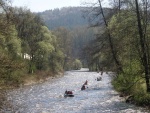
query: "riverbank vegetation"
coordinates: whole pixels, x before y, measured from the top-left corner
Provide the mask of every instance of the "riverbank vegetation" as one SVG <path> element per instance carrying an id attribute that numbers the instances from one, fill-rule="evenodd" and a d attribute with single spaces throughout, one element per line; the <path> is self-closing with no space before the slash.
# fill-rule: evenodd
<path id="1" fill-rule="evenodd" d="M 30 10 L 21 8 L 14 8 L 9 5 L 9 1 L 1 1 L 0 4 L 2 11 L 0 19 L 1 32 L 0 35 L 0 55 L 1 53 L 0 59 L 1 63 L 0 70 L 0 83 L 1 87 L 6 86 L 18 86 L 19 84 L 23 84 L 24 80 L 25 76 L 32 76 L 32 74 L 34 74 L 38 71 L 43 71 L 48 72 L 51 74 L 57 74 L 57 72 L 63 71 L 62 65 L 64 56 L 64 54 L 59 47 L 58 44 L 56 36 L 52 34 L 52 32 L 48 30 L 48 28 L 43 24 L 41 19 L 40 18 L 40 17 L 35 14 L 30 12 Z M 42 75 L 37 75 L 40 77 L 38 78 L 43 78 Z"/>
<path id="2" fill-rule="evenodd" d="M 112 7 L 107 13 L 104 9 L 101 4 L 102 4 L 101 0 L 98 0 L 93 9 L 88 15 L 91 19 L 98 18 L 96 22 L 91 22 L 92 26 L 96 27 L 100 29 L 96 36 L 97 38 L 92 42 L 85 49 L 89 63 L 90 70 L 98 70 L 102 68 L 106 71 L 112 70 L 117 73 L 114 78 L 112 83 L 117 91 L 121 92 L 125 96 L 127 96 L 131 99 L 127 99 L 127 103 L 129 101 L 138 105 L 150 106 L 150 48 L 150 34 L 150 30 L 149 21 L 150 17 L 149 12 L 150 14 L 149 5 L 150 7 L 150 2 L 146 0 L 120 0 L 111 2 Z M 93 52 L 93 47 L 95 49 Z"/>
<path id="3" fill-rule="evenodd" d="M 49 77 L 54 77 L 61 73 L 62 74 L 64 70 L 76 69 L 80 69 L 82 65 L 80 60 L 76 57 L 72 57 L 73 44 L 72 41 L 74 38 L 71 33 L 67 28 L 61 27 L 57 29 L 53 30 L 49 30 L 39 15 L 35 13 L 33 13 L 28 9 L 20 7 L 21 8 L 13 7 L 11 5 L 11 0 L 1 0 L 0 3 L 1 12 L 0 23 L 0 63 L 1 61 L 0 70 L 0 88 L 17 87 L 24 84 L 28 84 L 30 81 L 34 82 L 44 80 Z"/>
<path id="4" fill-rule="evenodd" d="M 0 63 L 1 61 L 0 70 L 0 88 L 13 87 L 17 87 L 22 84 L 26 84 L 29 82 L 42 81 L 49 77 L 54 77 L 65 70 L 79 69 L 83 66 L 88 67 L 90 71 L 112 71 L 116 72 L 116 77 L 115 75 L 112 83 L 117 91 L 121 92 L 124 96 L 128 96 L 130 98 L 130 102 L 134 103 L 138 105 L 149 106 L 150 104 L 150 33 L 150 18 L 149 11 L 150 2 L 146 0 L 120 0 L 111 2 L 111 8 L 103 8 L 101 0 L 98 0 L 96 4 L 91 7 L 81 8 L 84 13 L 84 17 L 88 18 L 91 28 L 87 29 L 85 24 L 82 25 L 75 28 L 67 29 L 76 24 L 74 23 L 70 26 L 67 23 L 67 27 L 61 27 L 58 25 L 53 25 L 62 19 L 58 17 L 63 17 L 62 20 L 66 22 L 65 15 L 69 20 L 68 14 L 78 18 L 80 14 L 75 16 L 76 11 L 79 11 L 80 7 L 74 8 L 64 8 L 61 10 L 58 9 L 46 11 L 43 13 L 36 14 L 25 8 L 21 8 L 11 7 L 11 2 L 8 0 L 0 0 L 0 6 L 1 10 L 0 17 Z M 45 18 L 49 26 L 47 27 L 43 21 L 39 15 L 43 15 Z M 58 21 L 54 22 L 54 21 L 56 16 Z M 51 17 L 52 22 L 47 18 Z M 84 21 L 78 21 L 79 24 Z M 57 13 L 57 16 L 52 15 Z M 54 29 L 48 30 L 51 28 L 56 28 Z"/>

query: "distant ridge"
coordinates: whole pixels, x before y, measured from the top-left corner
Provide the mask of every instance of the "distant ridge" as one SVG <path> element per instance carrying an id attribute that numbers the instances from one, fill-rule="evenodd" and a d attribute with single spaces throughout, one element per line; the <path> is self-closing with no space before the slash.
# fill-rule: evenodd
<path id="1" fill-rule="evenodd" d="M 52 30 L 53 29 L 55 29 L 59 27 L 65 27 L 71 29 L 76 28 L 74 27 L 89 26 L 93 25 L 93 23 L 97 25 L 97 22 L 100 26 L 101 25 L 104 23 L 101 15 L 98 15 L 100 16 L 95 18 L 94 15 L 93 17 L 94 17 L 93 22 L 89 23 L 89 17 L 85 18 L 83 18 L 83 14 L 84 16 L 88 16 L 83 12 L 85 11 L 89 11 L 91 16 L 90 18 L 91 20 L 92 16 L 92 14 L 97 14 L 94 12 L 92 12 L 93 8 L 91 7 L 63 7 L 65 8 L 60 8 L 62 9 L 57 8 L 53 10 L 47 10 L 43 12 L 40 12 L 38 13 L 45 23 L 48 28 Z M 109 8 L 105 8 L 103 9 L 105 14 L 106 15 L 111 16 L 114 12 L 112 11 L 115 11 Z M 98 11 L 100 10 L 99 8 Z M 99 11 L 98 13 L 100 13 Z"/>
<path id="2" fill-rule="evenodd" d="M 40 12 L 38 13 L 45 23 L 49 29 L 53 29 L 57 28 L 61 26 L 68 28 L 70 28 L 70 29 L 75 27 L 82 26 L 86 26 L 88 25 L 88 21 L 84 18 L 83 17 L 83 12 L 82 12 L 84 8 L 85 7 L 63 7 L 65 8 L 57 9 L 59 8 L 52 10 L 47 10 L 43 12 Z"/>

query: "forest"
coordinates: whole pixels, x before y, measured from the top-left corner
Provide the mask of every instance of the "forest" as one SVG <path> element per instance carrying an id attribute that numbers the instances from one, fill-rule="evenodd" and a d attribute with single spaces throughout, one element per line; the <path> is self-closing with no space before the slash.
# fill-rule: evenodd
<path id="1" fill-rule="evenodd" d="M 93 11 L 85 13 L 90 20 L 95 20 L 95 18 L 100 18 L 104 21 L 91 21 L 91 27 L 99 27 L 102 29 L 96 34 L 96 38 L 85 48 L 86 56 L 90 65 L 89 64 L 89 69 L 93 70 L 102 71 L 112 71 L 116 73 L 112 82 L 113 86 L 117 91 L 121 92 L 121 96 L 127 97 L 127 102 L 133 103 L 139 105 L 146 106 L 150 106 L 150 49 L 149 30 L 150 16 L 150 12 L 149 8 L 150 4 L 150 1 L 144 0 L 125 0 L 111 1 L 111 5 L 112 3 L 111 10 L 106 14 L 101 2 L 103 1 L 99 0 L 94 4 L 97 6 L 93 6 Z"/>
<path id="2" fill-rule="evenodd" d="M 70 30 L 64 27 L 60 27 L 54 30 L 49 30 L 43 21 L 43 19 L 37 14 L 32 12 L 28 9 L 21 7 L 20 8 L 11 6 L 11 2 L 8 0 L 2 0 L 0 6 L 2 10 L 0 20 L 1 31 L 0 36 L 0 55 L 1 53 L 0 59 L 1 63 L 0 68 L 0 88 L 5 88 L 18 87 L 26 82 L 33 80 L 34 81 L 38 81 L 47 77 L 52 76 L 52 77 L 64 72 L 65 70 L 76 69 L 80 69 L 82 65 L 81 61 L 78 59 L 78 55 L 74 55 L 79 51 L 75 51 L 73 56 L 72 50 L 73 52 L 73 48 L 79 48 L 84 46 L 82 45 L 79 46 L 75 43 L 80 43 L 80 41 L 73 43 L 73 40 L 77 40 L 79 37 L 79 35 L 83 35 L 82 43 L 86 41 L 84 32 L 90 31 L 83 27 L 81 32 L 79 28 L 74 29 L 74 31 L 70 31 Z M 76 31 L 79 34 L 75 34 Z"/>
<path id="3" fill-rule="evenodd" d="M 61 26 L 63 26 L 69 29 L 76 28 L 74 27 L 86 26 L 86 28 L 88 24 L 88 20 L 87 20 L 82 16 L 84 16 L 83 14 L 83 10 L 86 8 L 84 7 L 64 7 L 60 9 L 57 8 L 53 10 L 45 10 L 47 11 L 37 13 L 43 20 L 45 24 L 46 24 L 48 28 L 52 30 L 53 29 L 57 28 Z"/>
<path id="4" fill-rule="evenodd" d="M 89 7 L 71 7 L 59 9 L 49 10 L 39 13 L 32 13 L 29 9 L 12 7 L 9 0 L 1 0 L 0 3 L 1 10 L 0 23 L 0 55 L 1 53 L 0 59 L 1 63 L 0 68 L 0 84 L 1 88 L 6 87 L 18 86 L 28 80 L 34 78 L 39 79 L 57 75 L 57 74 L 66 70 L 79 69 L 83 67 L 89 68 L 90 71 L 111 71 L 115 72 L 112 83 L 115 89 L 120 92 L 124 96 L 128 96 L 132 99 L 129 101 L 138 104 L 136 105 L 150 106 L 150 42 L 149 34 L 150 27 L 149 25 L 150 21 L 150 8 L 149 10 L 150 2 L 147 0 L 120 0 L 111 2 L 111 8 L 103 8 L 101 0 L 97 0 L 97 3 Z"/>

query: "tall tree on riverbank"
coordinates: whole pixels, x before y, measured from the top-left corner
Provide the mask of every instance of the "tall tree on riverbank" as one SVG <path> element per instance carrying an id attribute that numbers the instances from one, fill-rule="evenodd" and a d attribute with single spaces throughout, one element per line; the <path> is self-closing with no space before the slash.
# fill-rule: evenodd
<path id="1" fill-rule="evenodd" d="M 67 28 L 61 27 L 58 28 L 53 31 L 54 34 L 57 38 L 60 49 L 63 51 L 64 55 L 65 55 L 64 60 L 63 68 L 66 70 L 67 70 L 71 69 L 72 55 L 72 36 L 70 32 Z"/>
<path id="2" fill-rule="evenodd" d="M 150 60 L 149 56 L 149 52 L 148 48 L 149 48 L 146 41 L 147 35 L 147 31 L 148 17 L 147 19 L 148 15 L 148 1 L 146 0 L 141 1 L 143 5 L 142 9 L 141 9 L 143 13 L 140 14 L 140 11 L 139 4 L 138 0 L 135 0 L 136 12 L 138 27 L 139 32 L 137 33 L 139 33 L 140 45 L 141 60 L 144 68 L 145 76 L 146 84 L 147 88 L 147 92 L 150 92 L 150 77 L 149 77 L 150 75 L 149 58 Z M 142 24 L 143 21 L 143 26 Z"/>
<path id="3" fill-rule="evenodd" d="M 124 7 L 121 11 L 120 17 L 119 16 L 119 14 L 118 13 L 116 17 L 118 21 L 118 22 L 116 21 L 118 24 L 114 24 L 115 27 L 113 28 L 111 28 L 112 34 L 118 34 L 120 31 L 121 33 L 123 28 L 125 30 L 123 34 L 117 35 L 123 38 L 124 36 L 122 35 L 126 32 L 127 32 L 127 36 L 126 41 L 130 36 L 130 42 L 128 43 L 132 43 L 132 47 L 130 44 L 128 51 L 130 51 L 130 53 L 128 53 L 130 56 L 130 64 L 127 65 L 133 65 L 133 62 L 135 66 L 135 64 L 140 66 L 140 70 L 136 72 L 138 73 L 133 75 L 134 71 L 130 69 L 131 72 L 129 73 L 132 73 L 132 78 L 136 78 L 134 77 L 138 75 L 136 74 L 142 74 L 140 75 L 141 77 L 143 73 L 145 75 L 144 77 L 146 82 L 146 86 L 147 92 L 150 92 L 149 74 L 150 70 L 149 65 L 150 61 L 149 48 L 150 47 L 149 42 L 149 32 L 148 34 L 149 28 L 149 12 L 148 14 L 149 8 L 149 1 L 145 0 L 139 0 L 131 1 L 133 0 L 126 1 L 124 0 Z M 114 28 L 120 27 L 117 26 L 123 23 L 127 23 L 121 26 L 123 27 L 119 30 L 118 28 L 117 32 Z M 132 81 L 131 85 L 129 86 L 133 86 L 134 82 Z M 123 16 L 124 14 L 124 20 L 121 16 Z M 124 66 L 124 71 L 126 67 L 127 66 Z M 130 29 L 132 29 L 132 32 L 130 32 Z M 127 44 L 126 45 L 127 47 L 125 48 L 128 48 Z M 132 58 L 134 55 L 134 61 L 133 58 Z M 120 18 L 120 22 L 119 23 L 119 19 Z M 125 22 L 128 21 L 128 23 Z M 120 43 L 122 42 L 121 40 Z M 126 72 L 127 74 L 127 69 Z M 130 22 L 130 26 L 129 24 Z M 123 62 L 122 60 L 121 62 Z"/>
<path id="4" fill-rule="evenodd" d="M 98 35 L 96 36 L 99 37 L 102 39 L 101 36 L 107 35 L 105 36 L 105 40 L 107 40 L 108 45 L 109 43 L 110 52 L 114 62 L 115 62 L 115 65 L 118 73 L 123 72 L 122 65 L 118 57 L 116 46 L 114 43 L 113 37 L 112 36 L 108 28 L 108 24 L 109 20 L 112 16 L 112 15 L 118 11 L 118 8 L 117 11 L 113 9 L 112 10 L 108 8 L 103 8 L 101 1 L 102 2 L 101 0 L 98 0 L 96 4 L 95 2 L 96 5 L 93 6 L 92 11 L 93 12 L 88 13 L 89 15 L 90 21 L 93 20 L 91 21 L 95 21 L 97 22 L 92 22 L 95 24 L 91 26 L 96 27 L 103 26 L 103 31 L 99 31 Z M 119 2 L 119 11 L 120 9 L 120 0 Z M 101 53 L 102 54 L 105 52 Z"/>
<path id="5" fill-rule="evenodd" d="M 114 60 L 120 71 L 121 70 L 122 70 L 119 76 L 123 74 L 123 78 L 121 84 L 124 84 L 124 90 L 131 88 L 131 86 L 141 80 L 143 76 L 144 75 L 147 92 L 150 92 L 150 81 L 149 74 L 150 70 L 149 66 L 150 62 L 149 46 L 150 48 L 149 39 L 149 19 L 150 17 L 148 11 L 149 13 L 149 1 L 145 0 L 136 0 L 134 1 L 130 0 L 126 1 L 126 0 L 113 1 L 112 15 L 109 15 L 110 18 L 107 18 L 107 14 L 104 9 L 103 9 L 101 4 L 101 0 L 97 0 L 99 4 L 94 7 L 93 10 L 97 9 L 97 6 L 100 6 L 96 13 L 95 17 L 100 15 L 101 14 L 104 21 L 105 29 L 99 33 L 98 37 L 101 37 L 99 41 L 95 41 L 93 48 L 95 48 L 95 51 L 98 50 L 96 47 L 97 42 L 104 42 L 104 33 L 105 35 L 106 43 L 99 43 L 101 49 L 102 44 L 103 46 L 104 44 L 103 49 L 104 51 L 104 46 L 109 46 L 107 44 L 111 45 L 110 46 L 110 51 L 112 54 Z M 91 60 L 98 52 L 93 53 L 91 48 L 91 56 L 92 54 Z M 105 52 L 100 49 L 99 50 L 103 56 Z M 104 25 L 98 23 L 95 25 Z M 96 58 L 100 58 L 100 56 Z"/>
<path id="6" fill-rule="evenodd" d="M 34 13 L 30 12 L 30 10 L 22 8 L 16 8 L 11 7 L 11 5 L 5 1 L 1 0 L 0 3 L 1 12 L 0 15 L 1 15 L 0 20 L 0 45 L 0 55 L 1 53 L 0 59 L 1 63 L 0 68 L 0 85 L 12 85 L 16 84 L 17 85 L 24 81 L 23 78 L 28 75 L 32 73 L 39 72 L 43 72 L 47 75 L 50 75 L 55 74 L 58 72 L 63 71 L 62 66 L 63 59 L 64 55 L 61 49 L 59 48 L 58 47 L 58 43 L 55 35 L 50 32 L 49 30 L 44 24 L 39 16 Z"/>
<path id="7" fill-rule="evenodd" d="M 23 56 L 27 54 L 28 54 L 30 58 L 29 57 L 28 63 L 29 61 L 29 73 L 32 73 L 36 71 L 37 70 L 47 70 L 50 68 L 54 68 L 49 70 L 55 70 L 56 73 L 57 67 L 51 64 L 55 64 L 56 63 L 51 63 L 50 59 L 51 57 L 53 62 L 54 57 L 53 59 L 52 57 L 54 52 L 56 49 L 56 45 L 57 41 L 56 38 L 43 23 L 41 19 L 38 15 L 35 14 L 30 12 L 30 10 L 28 10 L 21 8 L 19 8 L 14 9 L 14 17 L 15 21 L 14 22 L 16 26 L 18 32 L 18 36 L 22 41 L 22 54 Z M 59 62 L 61 61 L 57 61 L 56 64 Z M 56 51 L 55 55 L 57 53 Z M 59 67 L 58 71 L 60 69 Z M 58 52 L 58 47 L 57 50 Z"/>
<path id="8" fill-rule="evenodd" d="M 106 31 L 108 35 L 108 40 L 109 42 L 112 55 L 117 67 L 118 71 L 123 72 L 122 65 L 121 67 L 121 62 L 119 60 L 117 56 L 117 52 L 113 43 L 113 39 L 108 29 L 107 28 L 108 28 L 108 24 L 106 18 L 104 14 L 102 5 L 101 4 L 101 0 L 98 0 L 101 12 L 104 22 L 105 26 L 106 26 Z"/>
<path id="9" fill-rule="evenodd" d="M 0 3 L 0 7 L 1 11 L 0 15 L 0 55 L 1 53 L 0 60 L 1 63 L 0 68 L 0 85 L 4 85 L 2 84 L 8 85 L 12 85 L 12 83 L 18 83 L 19 81 L 18 77 L 19 78 L 17 74 L 20 73 L 20 77 L 22 75 L 21 72 L 22 70 L 25 66 L 24 62 L 21 59 L 19 55 L 21 52 L 21 41 L 17 35 L 17 31 L 13 22 L 12 21 L 12 11 L 10 6 L 10 2 L 8 1 L 1 0 Z"/>

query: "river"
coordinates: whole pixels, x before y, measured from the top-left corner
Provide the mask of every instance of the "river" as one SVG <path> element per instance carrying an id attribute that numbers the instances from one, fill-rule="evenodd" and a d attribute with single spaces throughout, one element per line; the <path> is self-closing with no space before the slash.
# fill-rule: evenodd
<path id="1" fill-rule="evenodd" d="M 135 105 L 125 103 L 123 100 L 113 88 L 111 84 L 111 77 L 109 74 L 103 73 L 102 77 L 102 81 L 98 81 L 94 80 L 99 76 L 100 76 L 100 73 L 94 72 L 90 72 L 86 69 L 82 69 L 77 71 L 66 71 L 63 77 L 49 80 L 43 83 L 38 84 L 30 86 L 26 86 L 22 88 L 11 90 L 6 91 L 5 93 L 5 97 L 3 97 L 0 107 L 0 113 L 147 113 L 149 112 L 144 109 L 139 107 L 133 106 Z M 70 97 L 64 98 L 63 94 L 64 94 L 65 90 L 72 90 L 74 94 L 74 97 Z M 82 91 L 80 90 L 82 85 L 87 79 L 88 81 L 88 87 L 86 90 Z"/>

